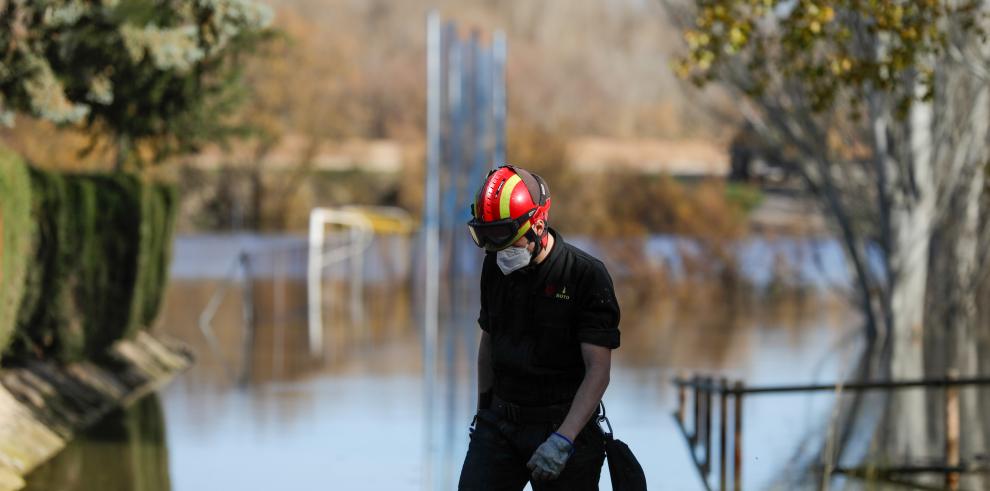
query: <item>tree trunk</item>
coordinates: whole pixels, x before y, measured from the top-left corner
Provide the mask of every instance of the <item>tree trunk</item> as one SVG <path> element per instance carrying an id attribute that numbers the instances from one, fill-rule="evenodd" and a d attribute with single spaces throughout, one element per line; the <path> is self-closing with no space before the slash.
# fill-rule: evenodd
<path id="1" fill-rule="evenodd" d="M 979 373 L 984 374 L 990 373 L 990 302 L 978 302 L 976 343 L 979 355 L 977 362 Z M 990 414 L 990 390 L 983 388 L 976 391 L 977 396 L 982 415 Z M 979 299 L 987 299 L 990 295 L 990 278 L 984 275 L 980 280 L 974 294 Z M 983 418 L 982 422 L 983 426 L 984 442 L 990 442 L 990 425 Z M 983 248 L 989 244 L 981 244 Z M 989 452 L 985 450 L 984 455 Z"/>
<path id="2" fill-rule="evenodd" d="M 940 378 L 953 369 L 962 376 L 975 376 L 986 371 L 981 367 L 981 353 L 985 353 L 985 338 L 980 322 L 978 296 L 984 244 L 980 243 L 981 227 L 986 220 L 982 212 L 986 166 L 990 153 L 987 140 L 990 135 L 990 92 L 985 79 L 973 72 L 969 65 L 948 62 L 940 71 L 941 101 L 938 126 L 944 138 L 936 144 L 939 152 L 936 182 L 941 184 L 938 228 L 930 255 L 930 275 L 926 319 L 931 332 L 926 338 L 926 374 Z M 963 426 L 960 440 L 962 460 L 966 461 L 986 452 L 988 426 L 984 416 L 990 408 L 985 390 L 961 390 L 959 410 Z M 941 402 L 941 391 L 930 391 L 929 409 L 935 417 L 928 427 L 936 443 L 944 442 L 944 408 Z M 985 476 L 973 474 L 964 476 L 963 489 L 987 489 Z"/>
<path id="3" fill-rule="evenodd" d="M 250 214 L 250 225 L 253 230 L 260 231 L 264 229 L 264 206 L 265 193 L 263 177 L 263 166 L 259 160 L 251 167 L 250 182 L 250 205 L 251 209 Z"/>
<path id="4" fill-rule="evenodd" d="M 985 167 L 988 156 L 986 149 L 988 128 L 990 121 L 990 90 L 982 86 L 973 102 L 975 108 L 970 119 L 975 132 L 969 145 L 976 150 L 968 158 L 974 161 L 967 167 L 972 170 L 965 175 L 957 195 L 962 201 L 961 206 L 949 208 L 959 210 L 952 257 L 951 287 L 944 295 L 951 306 L 950 326 L 945 326 L 952 335 L 949 340 L 947 359 L 949 367 L 957 369 L 961 376 L 976 376 L 980 374 L 979 331 L 977 298 L 980 255 L 979 235 L 981 220 L 981 202 L 985 185 Z M 961 436 L 961 454 L 965 458 L 986 453 L 985 413 L 980 407 L 980 394 L 975 391 L 963 391 L 960 402 L 960 418 L 965 426 Z M 986 479 L 980 476 L 971 476 L 965 482 L 968 488 L 985 489 Z"/>
<path id="5" fill-rule="evenodd" d="M 132 151 L 132 147 L 130 137 L 127 135 L 118 135 L 116 142 L 116 155 L 114 169 L 118 173 L 123 171 Z"/>
<path id="6" fill-rule="evenodd" d="M 935 192 L 933 178 L 933 109 L 931 103 L 916 100 L 912 105 L 908 118 L 897 126 L 902 137 L 901 147 L 895 153 L 899 156 L 898 166 L 889 169 L 890 210 L 886 234 L 889 295 L 888 324 L 889 328 L 884 358 L 889 360 L 889 377 L 894 380 L 921 379 L 924 375 L 924 319 L 930 240 L 935 218 Z M 930 448 L 926 428 L 926 393 L 919 390 L 898 390 L 889 394 L 886 423 L 878 429 L 884 434 L 886 457 L 897 463 L 910 463 Z"/>
<path id="7" fill-rule="evenodd" d="M 892 250 L 888 253 L 893 275 L 896 279 L 891 282 L 890 301 L 892 316 L 890 320 L 887 344 L 889 351 L 889 378 L 895 380 L 914 380 L 924 377 L 923 346 L 923 320 L 929 238 L 927 230 L 933 218 L 931 207 L 921 205 L 913 210 L 901 210 L 892 215 L 892 228 L 896 233 Z M 925 392 L 918 390 L 898 390 L 890 394 L 886 428 L 880 429 L 888 436 L 887 455 L 899 463 L 919 456 L 928 446 L 926 429 Z"/>
<path id="8" fill-rule="evenodd" d="M 954 292 L 958 304 L 953 317 L 955 335 L 954 352 L 950 354 L 949 360 L 963 377 L 972 377 L 980 375 L 979 358 L 979 326 L 977 322 L 977 303 L 976 298 L 978 286 L 976 282 L 979 250 L 977 246 L 980 215 L 980 201 L 984 185 L 984 172 L 981 164 L 973 180 L 968 183 L 970 188 L 966 194 L 966 210 L 963 216 L 962 230 L 956 243 L 956 288 Z M 960 419 L 965 426 L 961 434 L 961 456 L 970 459 L 977 455 L 986 454 L 985 430 L 987 413 L 980 408 L 980 394 L 976 391 L 961 391 Z M 966 487 L 972 489 L 987 489 L 985 476 L 973 475 L 964 480 Z"/>

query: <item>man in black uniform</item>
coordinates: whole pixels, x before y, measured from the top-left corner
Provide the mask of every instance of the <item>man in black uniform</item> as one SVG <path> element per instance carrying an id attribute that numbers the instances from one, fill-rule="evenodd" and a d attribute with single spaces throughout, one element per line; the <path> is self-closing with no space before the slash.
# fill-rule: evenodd
<path id="1" fill-rule="evenodd" d="M 482 270 L 479 325 L 483 331 L 478 356 L 479 405 L 469 447 L 462 469 L 459 490 L 521 490 L 530 481 L 534 490 L 597 490 L 604 453 L 604 436 L 596 421 L 597 409 L 609 381 L 611 350 L 619 347 L 619 310 L 610 276 L 602 262 L 571 245 L 548 226 L 549 192 L 545 182 L 538 176 L 518 167 L 504 166 L 490 172 L 477 195 L 468 227 L 475 242 L 487 251 Z"/>

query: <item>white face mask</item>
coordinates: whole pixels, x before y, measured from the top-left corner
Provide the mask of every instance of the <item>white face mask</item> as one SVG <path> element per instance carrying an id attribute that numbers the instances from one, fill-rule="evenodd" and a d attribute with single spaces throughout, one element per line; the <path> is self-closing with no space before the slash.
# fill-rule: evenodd
<path id="1" fill-rule="evenodd" d="M 517 247 L 511 246 L 497 252 L 497 263 L 504 275 L 508 275 L 513 272 L 529 265 L 532 260 L 532 255 L 526 247 Z"/>

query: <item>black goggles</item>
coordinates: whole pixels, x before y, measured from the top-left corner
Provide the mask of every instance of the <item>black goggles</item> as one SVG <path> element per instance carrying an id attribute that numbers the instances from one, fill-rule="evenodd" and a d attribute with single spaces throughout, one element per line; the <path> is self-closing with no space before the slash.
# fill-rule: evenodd
<path id="1" fill-rule="evenodd" d="M 477 246 L 489 251 L 496 251 L 507 248 L 521 236 L 520 230 L 529 228 L 529 221 L 537 211 L 538 208 L 534 208 L 515 219 L 507 219 L 490 222 L 484 222 L 476 218 L 469 221 L 467 225 L 471 236 Z"/>

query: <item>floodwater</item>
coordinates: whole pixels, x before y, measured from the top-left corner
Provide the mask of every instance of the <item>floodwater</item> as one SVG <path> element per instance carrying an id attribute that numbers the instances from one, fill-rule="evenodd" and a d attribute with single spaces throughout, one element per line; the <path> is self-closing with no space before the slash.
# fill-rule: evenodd
<path id="1" fill-rule="evenodd" d="M 445 326 L 439 333 L 436 384 L 424 383 L 421 287 L 416 281 L 415 243 L 377 240 L 357 267 L 362 273 L 361 296 L 354 297 L 347 263 L 332 267 L 325 273 L 322 310 L 324 333 L 320 346 L 311 345 L 307 320 L 304 239 L 293 237 L 181 237 L 176 244 L 172 281 L 156 332 L 187 342 L 197 353 L 197 363 L 162 391 L 112 415 L 71 443 L 66 450 L 29 476 L 29 490 L 342 490 L 455 489 L 474 403 L 473 359 L 477 338 L 474 280 L 443 287 Z M 831 273 L 842 265 L 828 241 L 804 248 L 796 241 L 768 244 L 758 241 L 740 247 L 746 290 L 773 291 L 767 269 L 778 269 L 777 250 L 796 257 L 794 295 L 743 295 L 743 300 L 729 299 L 708 281 L 692 280 L 665 256 L 666 240 L 659 238 L 638 248 L 645 257 L 628 258 L 627 249 L 582 243 L 606 260 L 613 272 L 623 313 L 621 348 L 614 353 L 613 376 L 604 401 L 616 436 L 630 445 L 645 469 L 650 489 L 703 490 L 685 441 L 672 416 L 678 401 L 671 380 L 680 370 L 722 375 L 756 385 L 831 381 L 846 364 L 858 320 L 830 288 L 844 281 Z M 766 488 L 790 468 L 799 449 L 820 444 L 830 409 L 831 395 L 755 396 L 745 401 L 743 477 L 746 489 Z M 245 281 L 237 259 L 238 250 L 248 250 L 250 281 Z M 201 315 L 214 298 L 219 299 L 214 317 L 201 325 Z M 665 274 L 638 274 L 636 263 Z M 604 470 L 601 489 L 611 489 Z"/>

